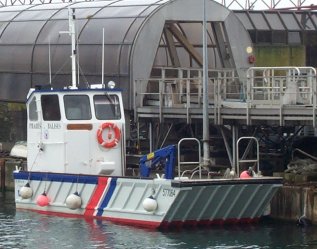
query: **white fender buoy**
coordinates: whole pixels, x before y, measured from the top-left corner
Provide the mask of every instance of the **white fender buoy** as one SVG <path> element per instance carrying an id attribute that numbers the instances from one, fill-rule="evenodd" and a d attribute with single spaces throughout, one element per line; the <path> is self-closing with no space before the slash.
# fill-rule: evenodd
<path id="1" fill-rule="evenodd" d="M 152 197 L 154 196 L 149 196 L 151 197 L 148 197 L 144 199 L 142 204 L 144 209 L 148 212 L 154 212 L 157 208 L 158 204 L 156 200 Z"/>
<path id="2" fill-rule="evenodd" d="M 37 205 L 42 207 L 50 205 L 49 204 L 50 200 L 48 196 L 47 196 L 45 192 L 42 193 L 42 194 L 38 196 L 36 201 Z"/>
<path id="3" fill-rule="evenodd" d="M 66 201 L 66 206 L 70 209 L 76 209 L 80 208 L 82 204 L 82 200 L 77 191 L 76 192 L 72 194 L 67 197 L 65 203 Z"/>
<path id="4" fill-rule="evenodd" d="M 22 199 L 28 199 L 32 197 L 33 193 L 32 189 L 31 188 L 29 183 L 26 183 L 19 191 L 19 195 L 20 195 Z"/>

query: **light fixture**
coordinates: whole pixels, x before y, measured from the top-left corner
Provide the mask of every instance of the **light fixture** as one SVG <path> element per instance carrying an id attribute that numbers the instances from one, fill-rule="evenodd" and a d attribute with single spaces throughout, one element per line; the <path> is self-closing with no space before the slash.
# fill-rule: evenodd
<path id="1" fill-rule="evenodd" d="M 108 88 L 113 89 L 115 88 L 116 84 L 114 81 L 109 81 L 108 84 Z"/>

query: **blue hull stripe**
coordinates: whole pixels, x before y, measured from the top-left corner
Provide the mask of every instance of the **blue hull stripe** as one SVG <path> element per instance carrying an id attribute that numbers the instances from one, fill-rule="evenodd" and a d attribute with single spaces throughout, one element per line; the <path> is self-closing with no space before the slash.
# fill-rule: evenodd
<path id="1" fill-rule="evenodd" d="M 77 183 L 92 184 L 97 184 L 98 182 L 98 176 L 83 175 L 69 174 L 56 173 L 30 172 L 21 171 L 19 172 L 15 172 L 13 173 L 14 179 L 28 180 L 27 179 L 38 181 L 44 181 L 63 182 Z"/>
<path id="2" fill-rule="evenodd" d="M 98 209 L 96 216 L 102 216 L 104 209 L 105 208 L 106 208 L 113 194 L 117 184 L 117 178 L 111 178 L 111 180 L 109 188 L 99 208 Z"/>

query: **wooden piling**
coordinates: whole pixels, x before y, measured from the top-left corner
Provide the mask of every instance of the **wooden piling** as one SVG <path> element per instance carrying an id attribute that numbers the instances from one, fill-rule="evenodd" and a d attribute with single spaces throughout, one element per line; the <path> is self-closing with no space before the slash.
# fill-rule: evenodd
<path id="1" fill-rule="evenodd" d="M 1 158 L 0 161 L 0 191 L 3 192 L 5 191 L 5 159 Z"/>

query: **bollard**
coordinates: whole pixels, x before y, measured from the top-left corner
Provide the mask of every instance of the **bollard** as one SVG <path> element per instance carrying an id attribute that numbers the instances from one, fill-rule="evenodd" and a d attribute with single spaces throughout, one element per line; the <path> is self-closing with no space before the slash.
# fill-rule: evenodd
<path id="1" fill-rule="evenodd" d="M 0 191 L 3 192 L 5 191 L 5 159 L 0 159 Z"/>

